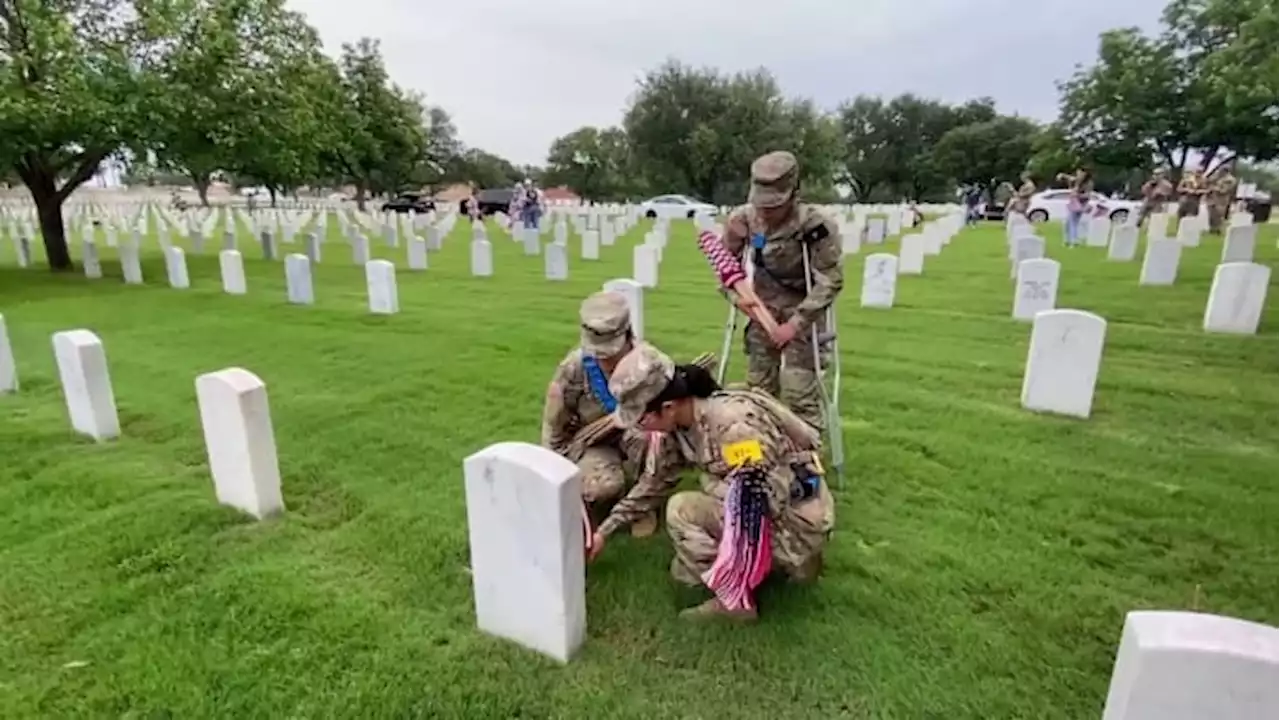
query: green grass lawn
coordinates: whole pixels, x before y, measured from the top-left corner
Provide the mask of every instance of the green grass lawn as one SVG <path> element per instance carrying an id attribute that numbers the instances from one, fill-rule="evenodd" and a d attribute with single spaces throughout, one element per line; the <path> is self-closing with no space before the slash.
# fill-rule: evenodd
<path id="1" fill-rule="evenodd" d="M 189 259 L 191 290 L 169 290 L 154 240 L 144 261 L 145 287 L 123 286 L 113 252 L 103 247 L 105 280 L 15 268 L 11 243 L 0 239 L 0 304 L 17 356 L 22 391 L 0 403 L 0 717 L 309 718 L 1086 718 L 1099 717 L 1125 612 L 1136 609 L 1199 609 L 1272 624 L 1277 623 L 1277 310 L 1274 274 L 1260 337 L 1206 336 L 1199 327 L 1221 241 L 1185 251 L 1176 287 L 1138 287 L 1139 263 L 1107 263 L 1102 249 L 1064 250 L 1051 229 L 1048 255 L 1063 262 L 1059 307 L 1091 310 L 1110 321 L 1092 419 L 1085 422 L 1024 413 L 1018 399 L 1030 327 L 1010 319 L 1012 292 L 1001 227 L 965 231 L 918 277 L 902 278 L 893 311 L 860 310 L 861 257 L 849 257 L 840 313 L 847 475 L 823 582 L 812 588 L 766 587 L 756 627 L 691 626 L 676 619 L 676 610 L 701 598 L 668 582 L 669 541 L 618 537 L 587 574 L 588 641 L 567 668 L 474 630 L 461 467 L 463 457 L 495 441 L 536 441 L 545 382 L 576 337 L 578 303 L 608 278 L 628 276 L 637 228 L 595 263 L 571 258 L 569 283 L 543 281 L 541 261 L 495 232 L 495 278 L 470 278 L 464 222 L 423 274 L 405 271 L 404 252 L 373 241 L 375 255 L 397 261 L 401 314 L 368 316 L 363 276 L 334 232 L 314 279 L 316 306 L 286 305 L 283 264 L 264 262 L 244 234 L 248 296 L 221 294 L 215 249 Z M 194 395 L 195 376 L 233 365 L 254 371 L 268 384 L 288 514 L 260 524 L 215 505 Z M 657 290 L 647 296 L 647 338 L 678 357 L 719 349 L 725 310 L 687 224 L 675 224 Z M 89 328 L 104 339 L 124 437 L 100 446 L 71 436 L 49 342 L 53 331 Z M 1258 239 L 1260 261 L 1276 268 L 1276 229 L 1267 225 Z"/>

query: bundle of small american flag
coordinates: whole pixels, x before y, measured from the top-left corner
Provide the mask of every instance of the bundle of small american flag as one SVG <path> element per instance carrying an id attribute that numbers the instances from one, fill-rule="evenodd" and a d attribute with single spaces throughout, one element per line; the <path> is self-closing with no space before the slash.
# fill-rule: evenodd
<path id="1" fill-rule="evenodd" d="M 723 503 L 724 515 L 724 529 L 716 558 L 711 568 L 701 577 L 727 610 L 754 609 L 753 592 L 768 575 L 772 566 L 772 529 L 767 488 L 767 478 L 763 470 L 757 467 L 749 466 L 735 471 Z"/>
<path id="2" fill-rule="evenodd" d="M 741 264 L 727 248 L 716 234 L 708 229 L 699 233 L 698 242 L 699 247 L 715 272 L 722 286 L 734 290 L 741 298 L 754 305 L 750 314 L 768 334 L 773 335 L 777 328 L 777 323 L 760 302 L 748 277 Z"/>

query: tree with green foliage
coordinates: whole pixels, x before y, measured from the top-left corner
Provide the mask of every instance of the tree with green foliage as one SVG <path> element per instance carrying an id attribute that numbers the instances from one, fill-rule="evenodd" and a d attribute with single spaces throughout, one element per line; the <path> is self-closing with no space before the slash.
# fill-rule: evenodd
<path id="1" fill-rule="evenodd" d="M 1277 0 L 1173 0 L 1163 13 L 1164 31 L 1152 38 L 1135 28 L 1116 29 L 1101 34 L 1097 63 L 1079 70 L 1059 86 L 1062 94 L 1059 123 L 1076 152 L 1104 165 L 1144 166 L 1155 156 L 1178 174 L 1196 157 L 1211 161 L 1221 154 L 1266 160 L 1277 156 Z"/>
<path id="2" fill-rule="evenodd" d="M 156 3 L 139 0 L 0 0 L 0 138 L 0 163 L 15 169 L 36 205 L 46 255 L 53 270 L 69 270 L 72 266 L 61 209 L 68 196 L 96 173 L 103 160 L 125 147 L 142 148 L 165 116 L 163 100 L 168 90 L 162 69 L 174 44 L 177 22 L 183 3 Z"/>
<path id="3" fill-rule="evenodd" d="M 584 199 L 598 202 L 624 199 L 630 188 L 630 147 L 626 133 L 619 128 L 600 129 L 593 127 L 583 127 L 553 141 L 548 156 L 546 174 L 542 181 L 551 185 L 564 185 Z"/>
<path id="4" fill-rule="evenodd" d="M 377 40 L 364 38 L 354 44 L 344 44 L 339 64 L 341 99 L 331 108 L 335 115 L 338 138 L 323 151 L 323 159 L 332 174 L 341 175 L 355 185 L 357 207 L 364 211 L 369 193 L 393 192 L 401 189 L 427 154 L 426 112 L 419 96 L 404 91 L 390 81 Z"/>
<path id="5" fill-rule="evenodd" d="M 1020 173 L 1025 169 L 1035 141 L 1041 132 L 1040 127 L 1032 121 L 1016 116 L 1000 116 L 990 120 L 957 126 L 944 133 L 931 150 L 935 167 L 951 179 L 963 185 L 975 185 L 991 193 L 1000 181 L 1016 182 Z"/>
<path id="6" fill-rule="evenodd" d="M 634 169 L 651 191 L 688 194 L 718 204 L 732 204 L 744 201 L 749 183 L 749 167 L 754 158 L 773 150 L 791 150 L 801 163 L 801 181 L 808 187 L 830 187 L 834 170 L 829 158 L 835 137 L 834 128 L 814 129 L 821 115 L 810 104 L 785 98 L 772 75 L 762 70 L 726 76 L 713 69 L 694 69 L 672 61 L 647 74 L 624 117 L 623 128 L 630 143 Z"/>

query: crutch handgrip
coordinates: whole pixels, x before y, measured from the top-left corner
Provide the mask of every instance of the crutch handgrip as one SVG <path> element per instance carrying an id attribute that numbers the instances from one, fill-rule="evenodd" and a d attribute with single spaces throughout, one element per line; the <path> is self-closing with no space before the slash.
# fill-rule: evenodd
<path id="1" fill-rule="evenodd" d="M 698 246 L 716 273 L 721 285 L 734 291 L 751 306 L 750 315 L 770 336 L 775 334 L 778 327 L 777 323 L 761 302 L 740 263 L 713 232 L 708 230 L 700 233 L 698 239 Z"/>

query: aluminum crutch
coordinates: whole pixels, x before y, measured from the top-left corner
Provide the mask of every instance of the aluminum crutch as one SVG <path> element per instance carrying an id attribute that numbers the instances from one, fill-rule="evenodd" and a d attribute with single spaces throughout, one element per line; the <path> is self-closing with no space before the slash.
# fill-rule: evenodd
<path id="1" fill-rule="evenodd" d="M 823 412 L 827 427 L 827 443 L 830 448 L 830 459 L 836 474 L 838 487 L 843 490 L 843 428 L 838 405 L 840 378 L 839 352 L 833 304 L 827 308 L 824 319 L 828 330 L 820 335 L 817 322 L 810 326 L 814 368 L 817 376 Z M 829 343 L 834 357 L 834 367 L 833 388 L 829 389 L 826 380 L 826 373 L 821 360 L 821 349 L 824 343 Z M 813 285 L 811 260 L 807 244 L 802 250 L 807 295 L 811 294 Z"/>

